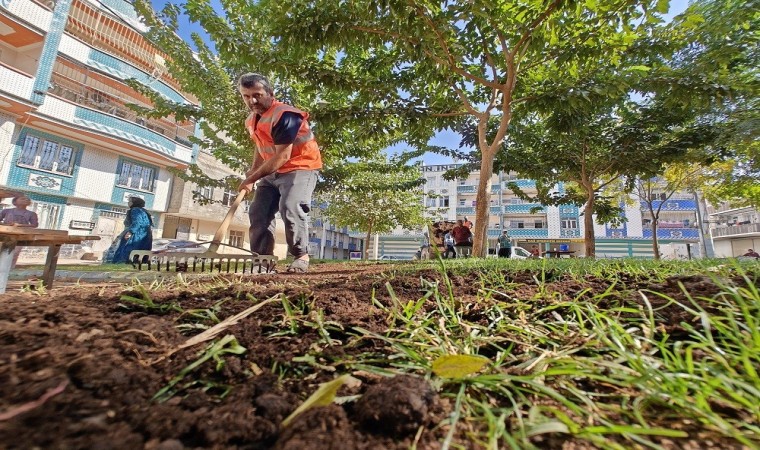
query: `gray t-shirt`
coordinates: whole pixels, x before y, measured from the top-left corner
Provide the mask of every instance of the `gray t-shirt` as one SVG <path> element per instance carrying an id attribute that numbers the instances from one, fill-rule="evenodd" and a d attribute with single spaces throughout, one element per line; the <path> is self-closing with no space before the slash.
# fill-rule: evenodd
<path id="1" fill-rule="evenodd" d="M 35 212 L 29 210 L 14 208 L 7 208 L 0 211 L 0 223 L 10 225 L 12 224 L 29 225 L 36 228 L 38 225 L 38 218 Z"/>

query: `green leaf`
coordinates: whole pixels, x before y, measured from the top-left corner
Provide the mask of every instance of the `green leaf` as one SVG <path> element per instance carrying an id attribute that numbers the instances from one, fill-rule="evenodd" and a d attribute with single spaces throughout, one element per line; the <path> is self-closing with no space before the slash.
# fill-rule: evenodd
<path id="1" fill-rule="evenodd" d="M 556 420 L 552 420 L 535 425 L 531 427 L 527 430 L 527 436 L 534 436 L 542 434 L 551 433 L 569 433 L 570 431 L 566 424 Z"/>
<path id="2" fill-rule="evenodd" d="M 432 371 L 437 375 L 443 378 L 461 378 L 477 372 L 483 368 L 490 360 L 484 357 L 476 355 L 445 355 L 435 360 L 432 365 Z"/>
<path id="3" fill-rule="evenodd" d="M 336 396 L 338 390 L 351 376 L 347 374 L 345 374 L 329 382 L 322 384 L 316 391 L 282 422 L 282 426 L 286 427 L 300 414 L 314 407 L 322 406 L 326 406 L 332 403 Z"/>

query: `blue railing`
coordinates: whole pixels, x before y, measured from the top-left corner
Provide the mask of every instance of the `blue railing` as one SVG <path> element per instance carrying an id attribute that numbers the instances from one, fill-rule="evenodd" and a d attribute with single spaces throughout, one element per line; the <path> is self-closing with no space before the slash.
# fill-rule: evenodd
<path id="1" fill-rule="evenodd" d="M 460 185 L 458 186 L 457 187 L 457 193 L 461 194 L 468 193 L 475 193 L 477 188 L 473 185 Z"/>
<path id="2" fill-rule="evenodd" d="M 508 230 L 511 237 L 539 238 L 548 238 L 548 229 L 544 228 L 538 229 L 519 229 L 511 228 Z"/>
<path id="3" fill-rule="evenodd" d="M 474 214 L 475 212 L 475 208 L 473 207 L 457 207 L 456 210 L 456 214 L 459 215 Z"/>

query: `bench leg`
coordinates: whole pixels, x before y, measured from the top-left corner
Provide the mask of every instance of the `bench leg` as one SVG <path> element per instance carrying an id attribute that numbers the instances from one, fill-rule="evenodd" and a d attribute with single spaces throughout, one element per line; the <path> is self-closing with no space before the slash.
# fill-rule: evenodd
<path id="1" fill-rule="evenodd" d="M 15 242 L 7 242 L 0 242 L 0 294 L 4 293 L 6 292 L 7 284 L 14 256 L 14 252 L 16 247 Z"/>
<path id="2" fill-rule="evenodd" d="M 47 254 L 45 266 L 43 274 L 43 285 L 48 289 L 52 289 L 53 285 L 53 282 L 57 266 L 57 263 L 61 247 L 61 244 L 54 245 L 50 245 Z"/>

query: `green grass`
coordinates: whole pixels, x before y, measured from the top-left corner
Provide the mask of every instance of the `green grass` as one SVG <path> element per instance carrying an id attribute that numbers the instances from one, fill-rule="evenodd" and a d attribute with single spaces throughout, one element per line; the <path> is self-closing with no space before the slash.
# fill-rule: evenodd
<path id="1" fill-rule="evenodd" d="M 359 328 L 353 330 L 359 338 L 384 341 L 395 353 L 384 362 L 353 360 L 348 365 L 366 370 L 418 373 L 431 379 L 455 407 L 448 422 L 452 427 L 466 425 L 475 431 L 471 438 L 487 448 L 543 448 L 537 438 L 546 433 L 588 442 L 602 448 L 661 447 L 663 441 L 697 436 L 695 431 L 753 448 L 760 446 L 760 300 L 755 278 L 744 270 L 752 266 L 706 260 L 685 262 L 635 260 L 595 261 L 582 260 L 532 261 L 466 260 L 437 263 L 444 278 L 439 284 L 421 279 L 419 300 L 399 301 L 390 284 L 385 287 L 393 300 L 389 306 L 373 299 L 388 317 L 389 331 L 380 334 Z M 620 277 L 660 282 L 671 276 L 708 274 L 721 292 L 708 298 L 679 292 L 680 301 L 658 292 L 625 290 Z M 452 354 L 481 355 L 492 361 L 487 370 L 461 379 L 441 379 L 432 374 L 431 365 L 439 357 Z M 560 293 L 549 294 L 547 277 L 580 280 L 589 275 L 609 283 L 609 289 L 570 297 Z M 477 301 L 465 303 L 457 299 L 444 269 L 450 273 L 478 273 L 481 282 Z M 512 295 L 514 284 L 505 280 L 504 272 L 532 271 L 537 285 L 533 297 L 521 298 Z M 467 320 L 475 303 L 483 307 L 479 320 Z M 731 282 L 727 276 L 743 278 L 742 287 Z M 677 313 L 681 323 L 666 323 Z M 671 335 L 664 326 L 680 330 Z M 454 444 L 447 438 L 444 448 Z"/>

